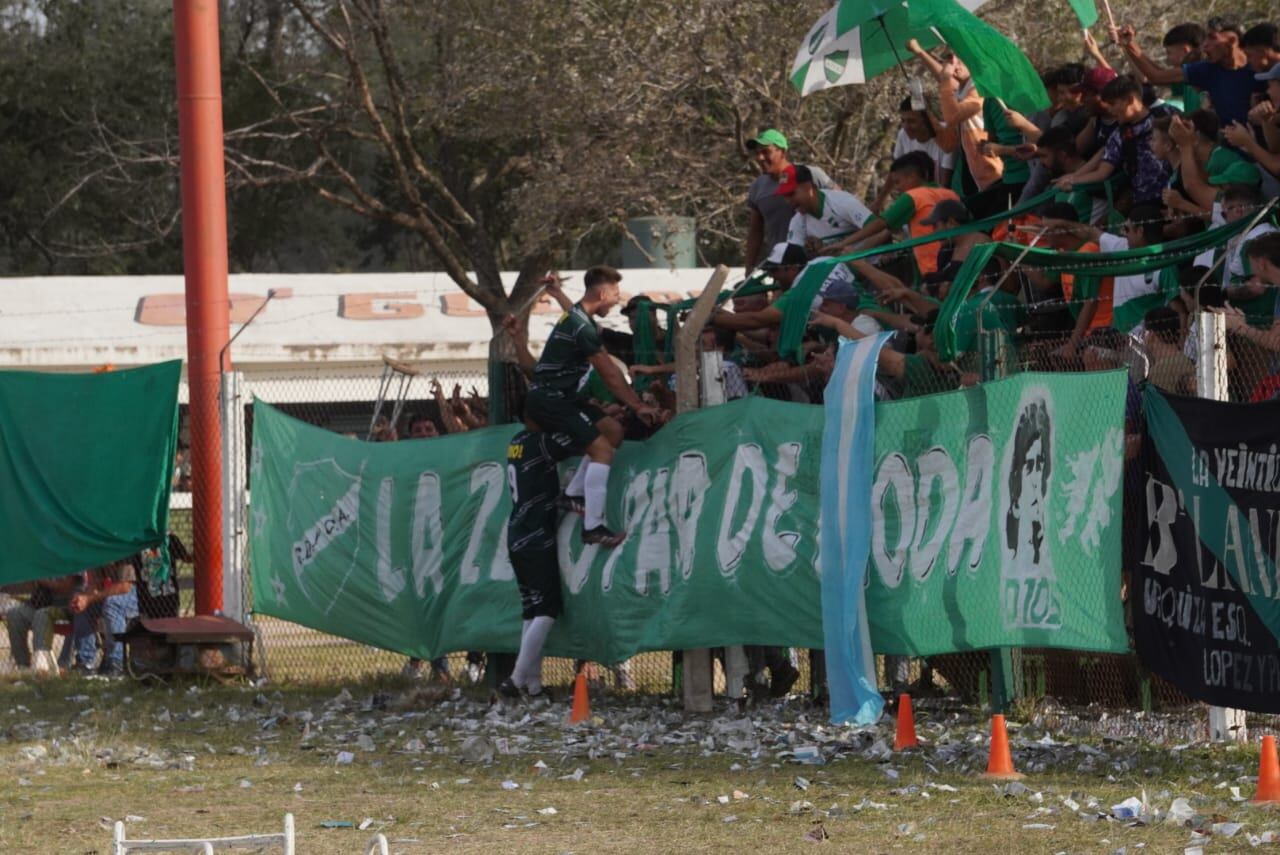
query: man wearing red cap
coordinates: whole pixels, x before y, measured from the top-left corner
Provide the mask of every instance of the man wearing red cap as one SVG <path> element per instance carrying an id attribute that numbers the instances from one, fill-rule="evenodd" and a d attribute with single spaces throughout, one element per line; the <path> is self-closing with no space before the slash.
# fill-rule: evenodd
<path id="1" fill-rule="evenodd" d="M 819 188 L 814 182 L 812 166 L 787 166 L 776 194 L 785 200 L 795 212 L 790 222 L 786 239 L 789 244 L 803 246 L 810 256 L 820 254 L 824 248 L 846 237 L 861 228 L 873 214 L 857 196 L 840 190 Z"/>
<path id="2" fill-rule="evenodd" d="M 1106 66 L 1097 66 L 1086 71 L 1082 80 L 1074 89 L 1081 97 L 1081 105 L 1089 119 L 1076 136 L 1076 145 L 1082 156 L 1088 159 L 1098 155 L 1117 125 L 1101 102 L 1102 89 L 1119 76 L 1115 70 Z M 1090 162 L 1090 166 L 1096 166 L 1095 162 Z"/>
<path id="3" fill-rule="evenodd" d="M 771 248 L 787 240 L 787 234 L 794 211 L 777 192 L 780 182 L 787 169 L 792 167 L 789 157 L 789 145 L 786 137 L 775 129 L 766 129 L 745 144 L 761 173 L 751 184 L 748 194 L 750 221 L 745 251 L 745 266 L 748 274 L 760 263 Z M 814 185 L 821 189 L 835 189 L 836 185 L 826 173 L 817 167 L 809 167 Z"/>

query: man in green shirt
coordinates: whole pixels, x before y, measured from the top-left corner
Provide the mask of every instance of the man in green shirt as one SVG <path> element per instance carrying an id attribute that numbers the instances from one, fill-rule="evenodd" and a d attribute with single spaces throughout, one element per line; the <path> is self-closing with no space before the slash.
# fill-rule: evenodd
<path id="1" fill-rule="evenodd" d="M 643 402 L 627 383 L 624 375 L 604 350 L 593 317 L 605 317 L 620 301 L 620 272 L 608 266 L 596 266 L 585 273 L 586 291 L 583 299 L 563 315 L 552 330 L 541 356 L 532 369 L 532 379 L 525 405 L 528 416 L 546 431 L 567 433 L 587 456 L 566 491 L 566 499 L 584 512 L 583 543 L 614 547 L 622 542 L 626 534 L 609 531 L 604 522 L 609 471 L 616 448 L 622 444 L 623 426 L 593 405 L 578 400 L 588 370 L 594 369 L 617 400 L 648 422 L 660 417 L 659 409 Z"/>
<path id="2" fill-rule="evenodd" d="M 1187 212 L 1213 212 L 1213 225 L 1221 225 L 1224 221 L 1221 216 L 1219 193 L 1228 184 L 1258 185 L 1262 181 L 1256 165 L 1250 163 L 1234 150 L 1218 144 L 1220 124 L 1217 115 L 1209 110 L 1199 110 L 1184 118 L 1174 117 L 1170 122 L 1169 136 L 1178 145 L 1181 156 L 1180 171 L 1184 194 L 1193 205 L 1181 209 Z"/>

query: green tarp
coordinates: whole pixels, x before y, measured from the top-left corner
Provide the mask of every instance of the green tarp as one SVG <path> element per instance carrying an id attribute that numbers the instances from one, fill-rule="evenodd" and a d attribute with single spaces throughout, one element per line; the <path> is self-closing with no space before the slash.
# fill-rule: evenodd
<path id="1" fill-rule="evenodd" d="M 0 565 L 0 583 L 5 584 L 74 573 L 120 559 L 161 543 L 166 535 L 172 472 L 177 439 L 177 394 L 182 362 L 175 361 L 142 368 L 96 374 L 61 374 L 0 371 L 0 543 L 4 544 Z"/>
<path id="2" fill-rule="evenodd" d="M 867 602 L 876 649 L 936 648 L 943 633 L 955 650 L 1027 644 L 1113 650 L 1122 648 L 1118 578 L 1119 490 L 1093 475 L 1120 471 L 1123 375 L 1025 375 L 972 390 L 877 406 L 877 461 L 901 452 L 908 473 L 918 508 L 908 547 L 908 581 L 888 586 L 874 562 Z M 579 545 L 580 517 L 567 514 L 561 524 L 559 549 L 567 612 L 549 638 L 549 653 L 613 663 L 639 652 L 745 643 L 817 648 L 823 646 L 817 554 L 818 482 L 823 426 L 822 408 L 751 398 L 682 416 L 645 443 L 627 443 L 614 463 L 609 488 L 611 521 L 629 531 L 627 543 L 612 552 Z M 445 438 L 375 445 L 347 439 L 290 418 L 260 402 L 255 405 L 251 481 L 250 544 L 254 610 L 422 659 L 455 650 L 515 651 L 520 633 L 518 597 L 505 551 L 506 489 L 505 447 L 516 426 L 497 427 Z M 1006 515 L 994 505 L 977 521 L 966 491 L 976 490 L 970 471 L 983 472 L 994 503 L 1004 502 L 1006 454 L 1028 401 L 1043 401 L 1050 419 L 1044 501 L 1051 538 L 1044 561 L 1012 571 L 1028 584 L 1026 613 L 1038 615 L 1051 602 L 1063 625 L 1004 623 L 1000 604 L 1011 595 L 1002 542 Z M 965 563 L 954 576 L 943 565 L 954 560 L 948 546 L 932 576 L 919 581 L 913 568 L 939 531 L 973 533 L 985 524 L 986 537 L 964 540 Z M 943 448 L 959 476 L 936 454 L 921 459 L 921 451 Z M 992 471 L 982 467 L 982 436 L 989 442 Z"/>

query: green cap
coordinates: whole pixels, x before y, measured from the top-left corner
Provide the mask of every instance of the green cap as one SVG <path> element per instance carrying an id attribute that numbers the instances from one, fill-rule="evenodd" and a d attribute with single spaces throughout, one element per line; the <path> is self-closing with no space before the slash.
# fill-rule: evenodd
<path id="1" fill-rule="evenodd" d="M 753 139 L 747 141 L 747 148 L 753 148 L 767 146 L 773 146 L 783 150 L 788 150 L 788 142 L 785 136 L 775 129 L 770 128 L 761 132 Z"/>
<path id="2" fill-rule="evenodd" d="M 1261 176 L 1256 165 L 1247 161 L 1234 151 L 1222 146 L 1216 146 L 1211 153 L 1205 168 L 1207 172 L 1207 183 L 1213 186 L 1223 186 L 1231 184 L 1243 184 L 1256 185 L 1261 182 Z"/>

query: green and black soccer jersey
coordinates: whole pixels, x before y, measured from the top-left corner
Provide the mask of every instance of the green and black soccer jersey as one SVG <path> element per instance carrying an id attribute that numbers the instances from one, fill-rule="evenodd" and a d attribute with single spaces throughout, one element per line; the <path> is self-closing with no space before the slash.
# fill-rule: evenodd
<path id="1" fill-rule="evenodd" d="M 557 463 L 577 453 L 575 442 L 568 434 L 522 430 L 511 439 L 507 453 L 507 478 L 513 507 L 508 523 L 508 552 L 515 553 L 543 551 L 555 548 L 557 517 L 557 499 L 561 491 Z"/>
<path id="2" fill-rule="evenodd" d="M 589 368 L 589 358 L 602 350 L 600 335 L 594 323 L 579 303 L 562 316 L 555 326 L 534 369 L 531 388 L 546 391 L 555 391 L 570 399 L 576 395 Z"/>

